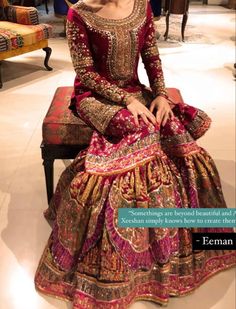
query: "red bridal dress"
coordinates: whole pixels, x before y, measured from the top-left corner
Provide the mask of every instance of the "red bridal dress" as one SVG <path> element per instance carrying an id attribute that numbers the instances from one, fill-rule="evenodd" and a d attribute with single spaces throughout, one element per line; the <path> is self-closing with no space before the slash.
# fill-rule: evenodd
<path id="1" fill-rule="evenodd" d="M 171 106 L 175 116 L 164 125 L 148 126 L 140 119 L 140 127 L 135 126 L 133 116 L 126 107 L 126 100 L 132 94 L 148 107 L 153 99 L 158 95 L 169 96 L 165 87 L 161 63 L 157 47 L 151 9 L 147 0 L 135 0 L 132 13 L 128 17 L 117 20 L 104 18 L 96 14 L 96 9 L 92 8 L 81 0 L 69 9 L 67 24 L 67 35 L 72 59 L 76 74 L 70 109 L 94 129 L 90 144 L 85 150 L 81 151 L 71 165 L 62 173 L 55 192 L 45 216 L 52 226 L 52 232 L 41 259 L 35 277 L 36 287 L 40 292 L 71 301 L 74 308 L 83 309 L 125 309 L 136 300 L 150 300 L 162 304 L 167 304 L 170 296 L 184 295 L 194 290 L 212 275 L 235 265 L 236 251 L 196 251 L 192 249 L 192 231 L 230 232 L 232 229 L 162 228 L 122 228 L 118 226 L 118 208 L 222 208 L 226 207 L 217 170 L 213 160 L 205 150 L 196 144 L 196 140 L 208 130 L 211 120 L 203 111 L 184 103 L 173 102 Z M 150 84 L 150 90 L 140 83 L 137 72 L 140 55 L 144 63 Z"/>

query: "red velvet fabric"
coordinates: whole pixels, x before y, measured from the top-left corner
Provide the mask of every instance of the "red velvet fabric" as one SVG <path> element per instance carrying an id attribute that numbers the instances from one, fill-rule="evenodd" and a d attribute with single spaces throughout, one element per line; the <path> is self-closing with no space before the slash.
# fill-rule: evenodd
<path id="1" fill-rule="evenodd" d="M 119 55 L 111 55 L 111 48 L 114 52 L 118 47 L 118 43 L 111 43 L 114 29 L 106 28 L 107 19 L 99 28 L 93 25 L 93 19 L 88 18 L 87 13 L 83 13 L 85 10 L 83 4 L 70 8 L 67 17 L 67 36 L 72 59 L 76 73 L 71 103 L 71 108 L 79 110 L 81 100 L 87 97 L 104 98 L 125 106 L 126 96 L 130 93 L 134 93 L 138 92 L 144 88 L 139 79 L 137 71 L 140 53 L 147 73 L 152 91 L 154 96 L 161 95 L 166 95 L 166 92 L 161 62 L 156 44 L 156 37 L 151 7 L 149 3 L 137 1 L 140 11 L 144 8 L 144 12 L 136 15 L 134 19 L 140 18 L 139 26 L 136 34 L 135 45 L 130 47 L 133 52 L 132 59 L 126 61 L 133 61 L 132 68 L 132 74 L 124 73 L 124 77 L 119 71 L 119 74 L 112 74 L 112 68 L 115 62 L 117 67 L 124 67 L 124 63 L 119 63 Z M 130 27 L 131 22 L 126 17 L 124 24 L 119 24 L 119 27 Z M 132 19 L 133 27 L 138 27 Z M 140 27 L 140 25 L 145 16 L 145 21 Z M 123 36 L 122 41 L 129 39 Z"/>

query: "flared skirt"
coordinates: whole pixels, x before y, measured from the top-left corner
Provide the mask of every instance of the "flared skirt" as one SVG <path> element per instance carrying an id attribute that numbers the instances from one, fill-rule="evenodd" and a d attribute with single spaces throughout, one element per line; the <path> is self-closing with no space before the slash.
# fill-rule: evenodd
<path id="1" fill-rule="evenodd" d="M 45 215 L 52 227 L 52 232 L 41 259 L 35 277 L 36 289 L 44 293 L 72 301 L 74 309 L 124 309 L 137 300 L 151 300 L 163 305 L 168 303 L 170 296 L 184 295 L 191 292 L 211 276 L 236 264 L 236 251 L 213 250 L 197 251 L 192 249 L 192 232 L 232 232 L 232 229 L 222 228 L 123 228 L 118 225 L 118 208 L 225 208 L 226 206 L 216 165 L 206 150 L 196 144 L 196 140 L 208 130 L 211 120 L 204 112 L 186 104 L 177 104 L 173 109 L 175 117 L 169 120 L 164 127 L 142 124 L 134 130 L 127 110 L 120 110 L 110 125 L 107 136 L 94 131 L 89 147 L 81 152 L 67 169 L 62 173 L 54 195 Z"/>

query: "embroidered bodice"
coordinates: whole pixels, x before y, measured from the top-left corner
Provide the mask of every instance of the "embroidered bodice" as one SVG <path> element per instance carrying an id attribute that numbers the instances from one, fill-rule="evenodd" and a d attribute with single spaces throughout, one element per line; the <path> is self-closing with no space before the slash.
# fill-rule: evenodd
<path id="1" fill-rule="evenodd" d="M 73 63 L 76 73 L 74 93 L 72 97 L 72 104 L 78 104 L 82 99 L 93 96 L 97 99 L 101 98 L 120 105 L 125 105 L 125 101 L 129 94 L 137 92 L 144 87 L 139 80 L 137 70 L 140 54 L 144 63 L 147 73 L 152 91 L 154 96 L 161 95 L 166 95 L 163 74 L 158 49 L 156 43 L 156 38 L 151 9 L 150 4 L 145 0 L 135 0 L 132 12 L 128 17 L 121 19 L 110 19 L 102 17 L 96 14 L 96 9 L 92 8 L 80 0 L 69 9 L 67 21 L 67 37 Z"/>

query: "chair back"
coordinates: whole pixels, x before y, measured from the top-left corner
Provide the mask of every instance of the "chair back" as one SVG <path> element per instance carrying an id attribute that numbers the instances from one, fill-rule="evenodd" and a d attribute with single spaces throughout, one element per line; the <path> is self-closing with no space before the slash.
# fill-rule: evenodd
<path id="1" fill-rule="evenodd" d="M 0 21 L 4 21 L 7 20 L 5 9 L 6 11 L 6 9 L 9 5 L 8 1 L 6 0 L 0 0 Z"/>
<path id="2" fill-rule="evenodd" d="M 9 4 L 8 0 L 0 0 L 0 8 L 4 8 L 8 6 L 9 6 Z"/>

